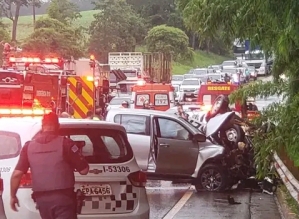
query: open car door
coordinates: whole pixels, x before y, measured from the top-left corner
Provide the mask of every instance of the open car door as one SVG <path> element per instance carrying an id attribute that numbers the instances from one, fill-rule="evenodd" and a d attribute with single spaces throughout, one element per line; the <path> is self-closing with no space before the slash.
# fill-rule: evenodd
<path id="1" fill-rule="evenodd" d="M 189 175 L 193 174 L 196 165 L 199 152 L 199 146 L 198 142 L 191 140 L 193 139 L 193 135 L 184 125 L 178 121 L 163 117 L 157 116 L 152 116 L 153 126 L 153 145 L 154 149 L 153 153 L 155 158 L 156 169 L 155 174 L 179 175 Z"/>

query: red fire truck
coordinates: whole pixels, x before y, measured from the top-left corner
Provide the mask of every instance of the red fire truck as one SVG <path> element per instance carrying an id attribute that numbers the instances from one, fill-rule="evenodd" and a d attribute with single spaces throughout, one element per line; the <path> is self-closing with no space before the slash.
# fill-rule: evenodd
<path id="1" fill-rule="evenodd" d="M 59 74 L 51 73 L 48 70 L 51 69 L 44 66 L 47 65 L 54 66 L 57 71 L 59 68 L 57 64 L 60 60 L 56 58 L 47 58 L 42 60 L 36 57 L 23 57 L 17 58 L 11 56 L 5 64 L 10 67 L 0 70 L 0 104 L 1 108 L 7 108 L 28 109 L 32 108 L 37 109 L 51 109 L 55 107 L 55 103 L 61 102 L 62 90 L 60 85 L 62 81 Z"/>
<path id="2" fill-rule="evenodd" d="M 224 82 L 214 83 L 208 82 L 207 84 L 203 84 L 200 88 L 198 94 L 198 102 L 204 105 L 205 105 L 207 110 L 211 110 L 210 109 L 217 96 L 221 95 L 225 95 L 229 96 L 232 92 L 238 89 L 240 87 L 237 85 L 231 84 L 230 82 L 226 83 Z M 247 105 L 249 101 L 247 101 L 243 104 L 237 102 L 230 107 L 235 111 L 239 113 L 240 113 L 241 117 L 245 118 L 245 117 L 249 119 L 250 120 L 258 116 L 259 116 L 259 112 L 256 110 L 251 110 Z M 254 104 L 251 100 L 250 103 Z"/>

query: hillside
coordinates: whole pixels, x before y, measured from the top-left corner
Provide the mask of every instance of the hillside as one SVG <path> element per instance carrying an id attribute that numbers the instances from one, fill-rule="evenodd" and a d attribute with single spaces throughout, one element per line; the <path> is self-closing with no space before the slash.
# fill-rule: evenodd
<path id="1" fill-rule="evenodd" d="M 184 74 L 188 72 L 191 68 L 198 67 L 206 67 L 209 65 L 222 63 L 225 60 L 230 59 L 229 57 L 219 56 L 212 53 L 208 54 L 203 51 L 196 51 L 194 61 L 193 63 L 181 62 L 180 63 L 176 62 L 173 63 L 173 74 Z M 32 16 L 20 16 L 17 31 L 17 38 L 20 43 L 33 32 L 33 21 Z M 82 11 L 81 13 L 82 17 L 76 21 L 75 25 L 81 26 L 87 28 L 89 27 L 94 18 L 93 15 L 98 12 L 95 10 L 91 10 L 89 11 Z M 7 30 L 11 30 L 12 23 L 9 19 L 5 18 L 4 22 L 7 26 Z M 137 51 L 143 52 L 145 50 L 144 47 L 138 47 Z M 37 15 L 36 18 L 37 19 L 40 17 L 46 15 Z"/>

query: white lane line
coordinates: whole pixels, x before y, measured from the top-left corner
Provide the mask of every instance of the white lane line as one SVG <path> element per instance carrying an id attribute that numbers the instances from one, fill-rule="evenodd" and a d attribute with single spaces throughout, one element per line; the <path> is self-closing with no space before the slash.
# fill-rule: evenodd
<path id="1" fill-rule="evenodd" d="M 182 208 L 191 197 L 194 192 L 194 190 L 188 190 L 172 209 L 165 215 L 163 219 L 172 219 Z"/>
<path id="2" fill-rule="evenodd" d="M 185 190 L 189 189 L 189 187 L 146 187 L 147 190 Z"/>

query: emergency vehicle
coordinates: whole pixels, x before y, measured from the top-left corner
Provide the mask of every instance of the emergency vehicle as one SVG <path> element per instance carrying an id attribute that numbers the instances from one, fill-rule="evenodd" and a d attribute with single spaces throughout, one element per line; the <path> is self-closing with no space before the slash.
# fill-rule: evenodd
<path id="1" fill-rule="evenodd" d="M 197 99 L 199 103 L 205 106 L 205 109 L 210 110 L 211 107 L 216 98 L 220 95 L 225 95 L 229 96 L 232 92 L 238 89 L 240 87 L 237 85 L 229 83 L 231 82 L 226 83 L 224 82 L 214 83 L 208 82 L 207 84 L 203 84 L 200 88 L 198 94 L 198 99 Z M 242 105 L 241 103 L 237 102 L 231 106 L 232 109 L 240 114 L 242 118 L 246 118 L 250 120 L 251 120 L 256 117 L 259 116 L 259 112 L 257 111 L 247 109 L 247 103 L 249 103 L 250 102 L 254 104 L 252 100 L 244 101 L 246 102 Z"/>
<path id="2" fill-rule="evenodd" d="M 66 98 L 67 105 L 67 111 L 72 110 L 74 118 L 85 118 L 88 111 L 94 112 L 98 109 L 104 110 L 105 105 L 107 101 L 110 90 L 109 83 L 110 72 L 111 70 L 109 65 L 105 64 L 101 64 L 95 60 L 95 56 L 91 55 L 89 60 L 83 59 L 76 61 L 76 71 L 75 69 L 76 76 L 67 76 L 67 100 Z M 114 73 L 119 77 L 118 73 Z"/>
<path id="3" fill-rule="evenodd" d="M 1 70 L 0 83 L 1 106 L 14 107 L 19 107 L 19 109 L 26 108 L 45 108 L 49 109 L 53 108 L 55 104 L 58 100 L 59 94 L 59 76 L 46 73 L 43 64 L 54 65 L 59 61 L 55 58 L 51 59 L 51 58 L 42 59 L 35 57 L 22 57 L 18 58 L 11 56 L 6 63 L 10 66 L 4 70 Z"/>
<path id="4" fill-rule="evenodd" d="M 138 109 L 142 109 L 144 101 L 147 100 L 152 104 L 153 104 L 153 108 L 154 110 L 158 110 L 165 111 L 174 106 L 175 101 L 174 94 L 174 88 L 171 84 L 159 83 L 155 83 L 151 82 L 147 83 L 146 81 L 140 80 L 137 85 L 133 86 L 132 89 L 132 97 L 131 101 L 133 108 Z"/>
<path id="5" fill-rule="evenodd" d="M 139 79 L 135 85 L 133 85 L 131 89 L 132 93 L 131 100 L 131 104 L 132 108 L 143 108 L 143 104 L 146 99 L 152 104 L 154 109 L 157 110 L 165 111 L 174 106 L 175 103 L 174 88 L 171 84 L 171 61 L 165 54 L 161 53 L 148 53 L 144 54 L 143 61 L 143 71 L 145 72 L 144 77 Z"/>

